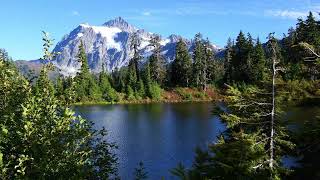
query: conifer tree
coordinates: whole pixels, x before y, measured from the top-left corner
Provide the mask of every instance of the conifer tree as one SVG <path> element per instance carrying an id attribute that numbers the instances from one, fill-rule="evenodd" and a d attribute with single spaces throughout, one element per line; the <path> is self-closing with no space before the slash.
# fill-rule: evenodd
<path id="1" fill-rule="evenodd" d="M 102 98 L 107 101 L 112 102 L 117 100 L 117 94 L 116 92 L 111 85 L 109 80 L 108 75 L 103 69 L 101 73 L 100 71 L 99 78 L 99 86 L 102 94 Z"/>
<path id="2" fill-rule="evenodd" d="M 265 55 L 264 50 L 260 41 L 258 37 L 257 39 L 257 42 L 254 48 L 253 56 L 252 61 L 252 69 L 251 67 L 252 74 L 251 78 L 253 82 L 256 82 L 261 81 L 265 79 L 266 63 Z"/>
<path id="3" fill-rule="evenodd" d="M 151 97 L 151 93 L 150 90 L 151 92 L 152 78 L 151 80 L 150 66 L 148 62 L 145 66 L 144 72 L 143 75 L 144 73 L 143 79 L 144 77 L 144 82 L 145 86 L 144 84 L 146 95 L 149 97 Z"/>
<path id="4" fill-rule="evenodd" d="M 86 76 L 90 73 L 89 67 L 86 54 L 85 51 L 84 45 L 82 41 L 81 42 L 79 46 L 79 52 L 77 56 L 78 60 L 78 62 L 82 63 L 81 64 L 81 68 L 80 69 L 81 75 Z"/>
<path id="5" fill-rule="evenodd" d="M 75 78 L 76 85 L 75 89 L 78 101 L 84 101 L 99 100 L 101 97 L 101 93 L 99 88 L 94 77 L 90 72 L 86 54 L 85 51 L 83 42 L 81 42 L 79 48 L 78 60 L 81 64 L 80 72 L 78 72 Z"/>
<path id="6" fill-rule="evenodd" d="M 232 59 L 233 52 L 232 54 L 233 47 L 233 43 L 230 37 L 227 42 L 227 43 L 224 59 L 224 68 L 225 72 L 224 77 L 224 81 L 227 83 L 231 83 L 232 79 L 233 70 L 232 70 L 233 68 L 231 63 Z"/>
<path id="7" fill-rule="evenodd" d="M 315 46 L 315 47 L 319 47 L 320 45 L 320 31 L 319 33 L 320 26 L 318 22 L 316 21 L 314 16 L 312 12 L 309 12 L 309 14 L 304 22 L 302 19 L 298 19 L 297 28 L 297 40 L 300 42 L 305 42 Z"/>
<path id="8" fill-rule="evenodd" d="M 153 35 L 150 41 L 150 46 L 153 47 L 153 53 L 150 57 L 149 59 L 150 65 L 150 70 L 151 78 L 156 82 L 161 85 L 164 81 L 166 76 L 166 71 L 164 61 L 165 61 L 162 55 L 161 54 L 161 43 L 160 45 L 161 37 L 158 35 Z"/>
<path id="9" fill-rule="evenodd" d="M 131 37 L 130 45 L 131 49 L 133 49 L 134 54 L 133 55 L 132 61 L 134 62 L 132 62 L 134 65 L 135 72 L 137 79 L 138 82 L 140 80 L 140 76 L 139 72 L 138 63 L 141 58 L 141 57 L 140 53 L 139 48 L 141 44 L 141 38 L 140 38 L 138 33 L 136 31 Z"/>
<path id="10" fill-rule="evenodd" d="M 248 43 L 247 39 L 242 31 L 241 30 L 236 40 L 236 41 L 233 52 L 234 51 L 235 52 L 234 56 L 232 58 L 232 65 L 234 70 L 233 77 L 234 80 L 240 82 L 247 82 L 249 81 L 249 77 L 247 73 L 248 71 L 248 61 L 249 63 L 248 54 Z"/>
<path id="11" fill-rule="evenodd" d="M 175 59 L 172 64 L 172 70 L 171 74 L 172 82 L 175 86 L 176 85 L 183 87 L 189 87 L 191 82 L 192 72 L 192 61 L 190 56 L 186 45 L 182 38 L 180 39 L 177 44 L 176 47 L 176 52 Z"/>
<path id="12" fill-rule="evenodd" d="M 247 42 L 246 49 L 247 47 L 246 63 L 245 61 L 246 67 L 246 71 L 244 72 L 246 75 L 248 79 L 247 81 L 251 83 L 252 83 L 252 79 L 255 79 L 252 76 L 253 60 L 254 62 L 253 58 L 255 54 L 254 49 L 255 51 L 254 46 L 254 40 L 250 33 L 248 33 L 247 36 Z"/>
<path id="13" fill-rule="evenodd" d="M 126 86 L 126 92 L 125 90 L 126 94 L 126 98 L 131 101 L 136 99 L 135 94 L 135 92 L 133 88 L 129 85 Z"/>
<path id="14" fill-rule="evenodd" d="M 155 100 L 160 100 L 161 98 L 161 94 L 162 90 L 159 84 L 156 82 L 152 80 L 150 70 L 150 66 L 148 62 L 145 66 L 144 73 L 144 80 L 145 86 L 144 84 L 145 90 L 145 92 L 148 97 Z"/>
<path id="15" fill-rule="evenodd" d="M 145 168 L 142 162 L 140 162 L 137 168 L 135 168 L 134 176 L 135 176 L 134 180 L 143 180 L 148 179 L 148 174 L 145 170 Z"/>
<path id="16" fill-rule="evenodd" d="M 138 80 L 137 91 L 137 95 L 142 98 L 144 98 L 146 96 L 145 87 L 143 80 L 140 78 L 139 82 Z"/>
<path id="17" fill-rule="evenodd" d="M 208 39 L 204 42 L 203 46 L 204 50 L 204 59 L 202 63 L 202 76 L 201 81 L 203 91 L 204 89 L 205 91 L 207 87 L 207 83 L 214 78 L 215 78 L 215 68 L 214 53 L 211 47 L 210 42 Z M 210 67 L 210 71 L 209 73 L 209 69 Z"/>
<path id="18" fill-rule="evenodd" d="M 218 60 L 212 59 L 214 60 L 209 61 L 207 66 L 207 76 L 208 84 L 210 84 L 217 85 L 215 84 L 222 82 L 220 81 L 224 79 L 225 72 L 224 67 L 225 63 Z"/>
<path id="19" fill-rule="evenodd" d="M 193 51 L 193 80 L 195 84 L 196 87 L 201 87 L 202 84 L 203 86 L 204 76 L 203 71 L 205 67 L 204 68 L 205 62 L 205 51 L 202 37 L 203 36 L 199 33 L 195 35 L 195 40 L 194 38 L 195 43 L 195 47 Z"/>
<path id="20" fill-rule="evenodd" d="M 135 64 L 133 58 L 129 63 L 127 73 L 126 81 L 126 85 L 128 85 L 132 87 L 134 91 L 135 90 L 137 89 L 138 75 L 140 73 L 136 74 L 136 69 Z"/>

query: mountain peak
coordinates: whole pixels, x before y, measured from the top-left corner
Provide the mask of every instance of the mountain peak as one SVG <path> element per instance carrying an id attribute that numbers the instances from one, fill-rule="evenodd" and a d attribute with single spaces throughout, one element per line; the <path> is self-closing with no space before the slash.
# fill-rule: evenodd
<path id="1" fill-rule="evenodd" d="M 103 26 L 112 27 L 117 27 L 122 30 L 125 31 L 129 32 L 133 32 L 137 30 L 137 28 L 131 25 L 121 17 L 119 16 L 114 19 L 110 20 L 103 24 Z"/>

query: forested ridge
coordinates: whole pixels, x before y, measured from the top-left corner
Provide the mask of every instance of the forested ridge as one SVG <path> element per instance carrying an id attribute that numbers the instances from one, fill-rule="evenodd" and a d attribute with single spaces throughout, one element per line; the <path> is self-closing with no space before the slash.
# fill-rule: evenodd
<path id="1" fill-rule="evenodd" d="M 263 43 L 265 37 L 254 37 L 241 31 L 235 39 L 229 39 L 225 48 L 223 58 L 215 57 L 208 40 L 199 33 L 193 39 L 195 45 L 191 54 L 182 38 L 177 42 L 175 59 L 170 63 L 166 63 L 161 53 L 160 37 L 155 34 L 150 41 L 153 51 L 147 62 L 140 66 L 142 58 L 138 48 L 141 41 L 135 33 L 130 39 L 134 54 L 128 66 L 109 73 L 104 69 L 98 74 L 91 74 L 83 43 L 79 47 L 78 60 L 81 64 L 81 68 L 74 78 L 60 76 L 51 81 L 47 74 L 55 69 L 51 62 L 59 52 L 50 52 L 52 41 L 46 32 L 43 35 L 44 62 L 39 77 L 25 76 L 21 75 L 5 50 L 0 50 L 0 179 L 119 179 L 117 158 L 114 152 L 117 142 L 107 142 L 104 137 L 108 134 L 105 130 L 94 130 L 92 124 L 76 114 L 70 107 L 75 104 L 104 102 L 108 103 L 165 101 L 178 96 L 175 100 L 206 100 L 223 99 L 228 110 L 223 111 L 217 108 L 216 112 L 227 126 L 227 130 L 221 133 L 217 142 L 209 145 L 207 149 L 198 149 L 191 168 L 180 164 L 170 172 L 180 179 L 297 179 L 305 178 L 312 179 L 320 179 L 320 170 L 316 163 L 319 156 L 320 145 L 318 139 L 320 130 L 319 121 L 306 122 L 300 133 L 290 131 L 285 120 L 285 110 L 289 104 L 298 105 L 319 102 L 320 92 L 320 21 L 310 12 L 306 19 L 298 19 L 295 27 L 290 29 L 282 39 L 276 39 L 274 33 L 270 33 L 266 38 L 266 43 Z M 287 155 L 298 157 L 300 166 L 289 169 L 283 165 L 282 158 Z M 134 179 L 148 179 L 143 163 L 139 163 L 133 175 Z"/>

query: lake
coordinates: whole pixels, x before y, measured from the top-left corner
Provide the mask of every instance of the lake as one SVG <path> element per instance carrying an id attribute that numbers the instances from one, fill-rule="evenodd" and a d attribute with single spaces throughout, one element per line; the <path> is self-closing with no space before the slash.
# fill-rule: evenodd
<path id="1" fill-rule="evenodd" d="M 119 174 L 122 179 L 132 179 L 134 168 L 142 161 L 148 173 L 149 179 L 161 179 L 162 176 L 168 179 L 174 179 L 169 171 L 180 162 L 190 168 L 195 155 L 194 151 L 196 147 L 205 148 L 208 144 L 216 141 L 217 137 L 225 128 L 224 124 L 220 120 L 214 113 L 215 103 L 206 102 L 192 103 L 165 104 L 115 105 L 101 105 L 79 106 L 75 107 L 76 112 L 82 116 L 94 122 L 96 129 L 106 128 L 109 132 L 107 139 L 112 142 L 116 142 L 118 149 L 116 150 L 119 160 Z M 320 106 L 314 106 L 312 107 L 296 107 L 287 109 L 287 119 L 291 124 L 289 128 L 293 130 L 302 126 L 305 121 L 314 119 L 316 115 L 320 115 Z M 295 164 L 294 159 L 288 158 L 284 158 L 284 164 L 289 167 Z"/>
<path id="2" fill-rule="evenodd" d="M 161 176 L 171 180 L 173 176 L 168 172 L 180 162 L 187 166 L 191 165 L 195 154 L 194 151 L 197 146 L 204 148 L 210 143 L 214 142 L 218 136 L 225 128 L 217 116 L 212 112 L 216 104 L 207 102 L 205 103 L 189 103 L 169 104 L 109 105 L 101 105 L 77 106 L 75 109 L 77 113 L 95 123 L 95 128 L 100 129 L 104 126 L 109 132 L 107 139 L 118 144 L 118 149 L 116 150 L 119 160 L 119 173 L 122 179 L 132 179 L 134 169 L 141 160 L 147 170 L 149 179 L 161 179 Z"/>

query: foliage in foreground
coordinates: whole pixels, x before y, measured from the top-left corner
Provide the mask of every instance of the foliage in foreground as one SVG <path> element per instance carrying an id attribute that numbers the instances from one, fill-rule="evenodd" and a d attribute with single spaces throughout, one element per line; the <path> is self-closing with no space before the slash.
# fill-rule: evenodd
<path id="1" fill-rule="evenodd" d="M 53 84 L 48 80 L 47 73 L 48 68 L 46 65 L 42 70 L 42 76 L 38 79 L 36 87 L 33 89 L 26 79 L 20 75 L 7 59 L 0 58 L 0 63 L 0 168 L 0 179 L 63 179 L 67 177 L 70 179 L 105 179 L 117 177 L 117 159 L 113 153 L 115 145 L 107 142 L 103 139 L 106 134 L 105 130 L 97 131 L 92 128 L 92 124 L 79 116 L 75 116 L 75 112 L 67 107 L 66 103 L 61 103 L 57 99 L 52 91 Z"/>

